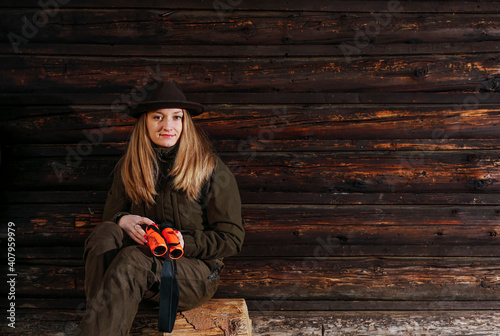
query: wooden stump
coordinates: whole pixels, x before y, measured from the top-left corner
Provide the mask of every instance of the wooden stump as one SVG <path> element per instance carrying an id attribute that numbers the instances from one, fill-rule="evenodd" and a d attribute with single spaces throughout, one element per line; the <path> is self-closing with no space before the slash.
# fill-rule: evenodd
<path id="1" fill-rule="evenodd" d="M 250 320 L 246 303 L 244 299 L 213 299 L 202 306 L 195 309 L 183 312 L 177 315 L 175 327 L 172 333 L 163 333 L 164 336 L 170 335 L 177 336 L 183 335 L 198 336 L 234 336 L 248 336 L 252 335 L 252 324 Z"/>

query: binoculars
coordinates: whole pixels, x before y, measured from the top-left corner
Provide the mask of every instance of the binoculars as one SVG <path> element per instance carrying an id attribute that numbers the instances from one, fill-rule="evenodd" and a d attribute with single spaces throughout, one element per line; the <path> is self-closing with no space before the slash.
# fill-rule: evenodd
<path id="1" fill-rule="evenodd" d="M 151 250 L 152 254 L 158 257 L 164 256 L 168 252 L 168 257 L 171 259 L 179 259 L 183 254 L 183 250 L 179 240 L 173 229 L 169 225 L 167 221 L 159 225 L 155 224 L 150 225 L 146 224 L 141 225 L 145 231 L 147 235 L 147 244 Z"/>

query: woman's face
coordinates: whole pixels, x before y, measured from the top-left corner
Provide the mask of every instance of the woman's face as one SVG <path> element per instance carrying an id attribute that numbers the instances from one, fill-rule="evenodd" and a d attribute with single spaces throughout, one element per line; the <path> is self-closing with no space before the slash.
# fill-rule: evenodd
<path id="1" fill-rule="evenodd" d="M 182 109 L 176 108 L 165 108 L 154 111 L 148 112 L 146 118 L 147 118 L 146 123 L 149 136 L 152 142 L 161 147 L 170 147 L 175 145 L 178 141 L 181 135 L 183 127 L 183 121 L 184 113 Z"/>

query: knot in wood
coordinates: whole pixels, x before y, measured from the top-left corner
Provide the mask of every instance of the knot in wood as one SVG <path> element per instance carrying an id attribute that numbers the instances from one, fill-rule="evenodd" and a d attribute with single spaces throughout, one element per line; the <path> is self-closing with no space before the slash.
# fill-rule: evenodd
<path id="1" fill-rule="evenodd" d="M 481 83 L 481 86 L 479 90 L 482 92 L 500 92 L 500 76 L 496 75 L 495 76 L 491 76 L 486 80 Z"/>
<path id="2" fill-rule="evenodd" d="M 472 179 L 468 181 L 468 187 L 475 190 L 483 189 L 487 184 L 487 181 L 483 179 Z"/>
<path id="3" fill-rule="evenodd" d="M 479 157 L 475 154 L 468 154 L 467 157 L 467 162 L 475 162 L 479 161 Z"/>
<path id="4" fill-rule="evenodd" d="M 250 36 L 256 35 L 256 29 L 254 25 L 250 24 L 248 25 L 243 26 L 242 30 L 243 32 L 244 33 Z"/>
<path id="5" fill-rule="evenodd" d="M 414 74 L 417 78 L 421 78 L 427 76 L 429 70 L 427 66 L 421 66 L 423 67 L 419 67 L 414 70 Z"/>
<path id="6" fill-rule="evenodd" d="M 348 238 L 344 236 L 336 236 L 336 237 L 340 242 L 341 243 L 346 243 L 348 240 Z"/>

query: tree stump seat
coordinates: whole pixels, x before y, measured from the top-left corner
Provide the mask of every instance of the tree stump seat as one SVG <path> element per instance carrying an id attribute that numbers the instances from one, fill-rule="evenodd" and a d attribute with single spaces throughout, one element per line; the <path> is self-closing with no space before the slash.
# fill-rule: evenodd
<path id="1" fill-rule="evenodd" d="M 197 308 L 187 311 L 178 313 L 174 329 L 172 333 L 163 333 L 163 336 L 171 335 L 176 336 L 186 335 L 195 336 L 252 336 L 252 324 L 250 320 L 246 303 L 244 299 L 213 299 L 205 304 Z M 161 335 L 162 333 L 147 328 L 143 330 L 145 332 L 136 335 Z M 134 326 L 131 335 L 139 331 L 140 326 Z M 150 324 L 151 327 L 157 328 L 157 320 Z"/>

